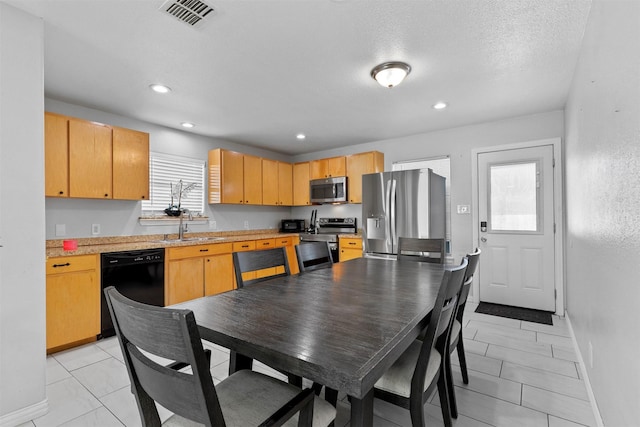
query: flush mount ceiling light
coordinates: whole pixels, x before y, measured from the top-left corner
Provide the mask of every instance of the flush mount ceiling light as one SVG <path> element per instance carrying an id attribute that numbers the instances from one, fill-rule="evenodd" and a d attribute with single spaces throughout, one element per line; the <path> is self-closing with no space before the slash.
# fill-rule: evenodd
<path id="1" fill-rule="evenodd" d="M 305 136 L 307 135 L 300 133 L 296 135 L 296 138 L 299 140 L 303 140 L 307 137 Z"/>
<path id="2" fill-rule="evenodd" d="M 447 108 L 447 103 L 443 102 L 438 102 L 431 107 L 437 110 L 441 110 Z"/>
<path id="3" fill-rule="evenodd" d="M 411 71 L 411 67 L 407 64 L 403 62 L 385 62 L 374 67 L 371 71 L 371 76 L 381 85 L 385 87 L 390 88 L 400 84 Z"/>
<path id="4" fill-rule="evenodd" d="M 148 86 L 154 91 L 158 93 L 163 93 L 161 94 L 167 93 L 171 91 L 171 88 L 167 86 L 160 84 L 152 84 Z"/>
<path id="5" fill-rule="evenodd" d="M 195 124 L 188 122 L 182 122 L 181 125 L 182 126 L 186 128 L 194 128 L 195 126 Z"/>

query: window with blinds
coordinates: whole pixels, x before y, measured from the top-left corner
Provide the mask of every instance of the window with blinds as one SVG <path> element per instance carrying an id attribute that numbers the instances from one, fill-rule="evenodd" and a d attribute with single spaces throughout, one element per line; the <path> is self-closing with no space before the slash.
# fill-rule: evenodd
<path id="1" fill-rule="evenodd" d="M 183 188 L 195 183 L 195 186 L 182 196 L 179 207 L 187 209 L 193 214 L 204 213 L 204 200 L 205 190 L 204 186 L 205 166 L 205 161 L 201 160 L 151 152 L 150 157 L 150 200 L 142 200 L 142 213 L 161 213 L 172 204 L 172 187 L 174 192 L 173 205 L 179 205 L 175 188 L 182 179 Z"/>

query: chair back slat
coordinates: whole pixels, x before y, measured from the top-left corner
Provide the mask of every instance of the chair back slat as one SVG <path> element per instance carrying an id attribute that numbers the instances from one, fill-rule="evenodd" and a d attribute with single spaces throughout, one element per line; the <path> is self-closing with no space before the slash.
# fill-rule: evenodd
<path id="1" fill-rule="evenodd" d="M 238 288 L 273 278 L 290 275 L 290 269 L 287 258 L 286 251 L 284 247 L 270 249 L 241 252 L 233 252 L 233 259 L 236 278 Z M 251 272 L 259 270 L 263 270 L 274 267 L 281 267 L 283 271 L 269 276 L 246 280 L 242 277 L 243 273 Z"/>
<path id="2" fill-rule="evenodd" d="M 466 256 L 468 263 L 463 284 L 458 301 L 458 313 L 455 317 L 459 320 L 461 320 L 464 309 L 473 281 L 473 277 L 477 268 L 481 251 L 478 247 L 474 252 Z"/>
<path id="3" fill-rule="evenodd" d="M 322 268 L 327 268 L 333 266 L 333 260 L 331 256 L 331 251 L 328 242 L 310 242 L 308 243 L 303 243 L 295 246 L 296 253 L 300 272 L 310 271 Z"/>
<path id="4" fill-rule="evenodd" d="M 225 425 L 221 409 L 209 370 L 208 361 L 205 355 L 193 313 L 189 310 L 171 309 L 142 304 L 131 300 L 119 294 L 114 287 L 107 287 L 105 291 L 106 299 L 120 345 L 144 426 L 153 426 L 160 425 L 159 418 L 154 400 L 172 412 L 189 419 L 208 425 Z M 161 364 L 152 355 L 191 366 L 192 374 L 183 373 Z"/>
<path id="5" fill-rule="evenodd" d="M 398 237 L 398 246 L 397 257 L 399 261 L 409 261 L 435 263 L 441 264 L 444 263 L 445 257 L 445 244 L 444 239 L 427 239 Z M 433 256 L 437 254 L 437 258 Z"/>

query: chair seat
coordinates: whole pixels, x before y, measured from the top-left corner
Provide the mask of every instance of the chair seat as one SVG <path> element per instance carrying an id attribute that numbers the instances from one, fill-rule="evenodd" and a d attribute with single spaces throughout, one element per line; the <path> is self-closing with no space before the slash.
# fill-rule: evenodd
<path id="1" fill-rule="evenodd" d="M 415 340 L 410 346 L 376 383 L 374 387 L 403 397 L 409 398 L 411 393 L 411 382 L 416 366 L 422 344 L 421 340 Z M 433 379 L 436 375 L 441 362 L 441 355 L 437 350 L 432 349 L 430 354 L 429 361 L 425 376 L 425 392 Z"/>
<path id="2" fill-rule="evenodd" d="M 459 321 L 455 319 L 451 327 L 451 340 L 453 341 L 459 334 L 461 330 L 461 325 Z"/>
<path id="3" fill-rule="evenodd" d="M 275 412 L 288 401 L 298 394 L 301 390 L 296 387 L 269 376 L 249 370 L 240 370 L 216 385 L 216 391 L 227 427 L 236 427 L 257 426 Z M 314 397 L 313 427 L 326 427 L 335 419 L 336 411 L 334 407 L 322 399 Z M 202 425 L 185 419 L 176 415 L 174 415 L 162 424 L 168 427 L 193 427 Z M 297 427 L 298 414 L 296 414 L 283 425 L 289 427 Z"/>

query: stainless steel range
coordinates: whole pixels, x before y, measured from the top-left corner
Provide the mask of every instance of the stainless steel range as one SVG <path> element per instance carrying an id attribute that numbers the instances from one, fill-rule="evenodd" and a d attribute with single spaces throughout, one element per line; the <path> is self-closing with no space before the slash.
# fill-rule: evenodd
<path id="1" fill-rule="evenodd" d="M 307 233 L 301 233 L 300 236 L 301 243 L 309 242 L 322 241 L 329 242 L 332 256 L 334 262 L 339 262 L 338 237 L 339 234 L 353 234 L 357 233 L 357 219 L 354 217 L 349 217 L 347 218 L 319 218 L 316 226 L 310 228 L 311 231 Z"/>

